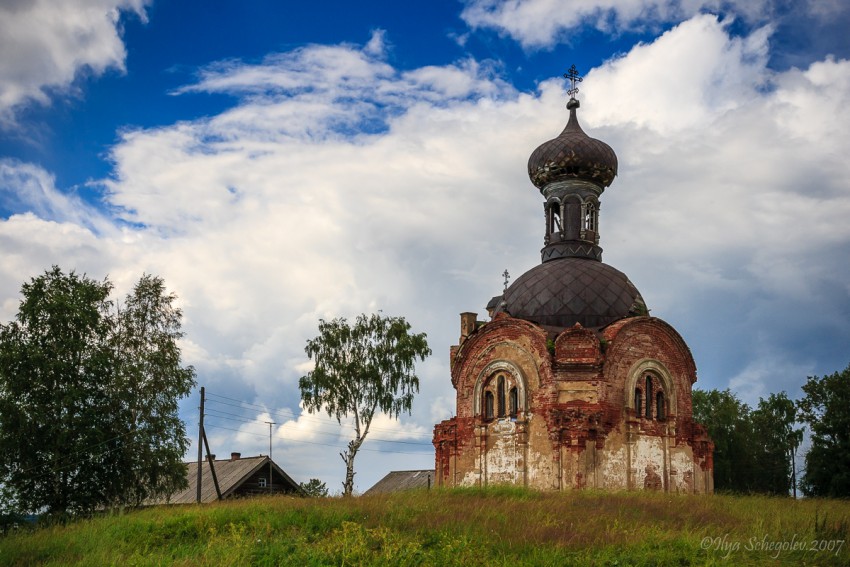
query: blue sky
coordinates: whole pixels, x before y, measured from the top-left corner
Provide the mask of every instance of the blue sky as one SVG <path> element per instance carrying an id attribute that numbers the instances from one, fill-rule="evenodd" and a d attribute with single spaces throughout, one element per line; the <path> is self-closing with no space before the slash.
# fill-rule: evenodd
<path id="1" fill-rule="evenodd" d="M 419 368 L 423 384 L 412 415 L 397 421 L 382 418 L 358 461 L 357 487 L 363 491 L 391 469 L 431 467 L 430 429 L 455 408 L 446 357 L 459 332 L 458 312 L 479 311 L 499 291 L 504 268 L 516 277 L 538 262 L 543 233 L 541 197 L 528 180 L 524 166 L 534 147 L 559 133 L 566 119 L 563 72 L 573 63 L 583 72 L 580 119 L 585 130 L 611 145 L 620 157 L 620 175 L 602 197 L 600 228 L 605 261 L 629 275 L 653 312 L 679 329 L 698 361 L 699 388 L 731 388 L 749 403 L 781 389 L 796 397 L 806 376 L 842 370 L 850 360 L 850 166 L 850 103 L 850 10 L 841 2 L 610 0 L 440 1 L 417 3 L 166 2 L 138 0 L 37 1 L 0 4 L 0 321 L 14 318 L 21 284 L 55 264 L 100 278 L 108 275 L 122 293 L 144 272 L 159 274 L 180 298 L 185 317 L 184 355 L 211 394 L 210 431 L 215 452 L 265 453 L 268 418 L 277 420 L 274 455 L 297 480 L 319 477 L 337 489 L 344 473 L 337 452 L 349 433 L 320 416 L 301 415 L 296 381 L 309 367 L 303 349 L 320 319 L 374 311 L 403 315 L 428 336 L 435 354 Z M 196 426 L 197 394 L 181 405 L 191 433 Z"/>

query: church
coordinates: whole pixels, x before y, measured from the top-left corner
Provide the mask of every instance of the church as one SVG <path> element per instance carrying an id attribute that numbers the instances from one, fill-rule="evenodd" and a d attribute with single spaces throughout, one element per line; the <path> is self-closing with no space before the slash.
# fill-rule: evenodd
<path id="1" fill-rule="evenodd" d="M 451 382 L 456 390 L 456 416 L 434 427 L 436 486 L 483 486 L 506 484 L 549 490 L 591 488 L 713 493 L 713 445 L 704 428 L 692 420 L 692 388 L 697 379 L 695 363 L 687 344 L 671 324 L 651 315 L 640 293 L 624 273 L 602 262 L 600 242 L 600 197 L 617 175 L 618 158 L 610 146 L 587 135 L 579 124 L 576 82 L 582 81 L 574 65 L 566 76 L 571 81 L 568 122 L 560 135 L 535 148 L 528 161 L 529 178 L 544 198 L 542 262 L 518 278 L 487 305 L 489 321 L 479 321 L 476 313 L 461 313 L 459 344 L 450 349 Z"/>

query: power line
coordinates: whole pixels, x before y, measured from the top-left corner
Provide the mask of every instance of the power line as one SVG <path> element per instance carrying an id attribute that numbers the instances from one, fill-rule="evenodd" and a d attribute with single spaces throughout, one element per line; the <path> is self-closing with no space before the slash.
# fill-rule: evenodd
<path id="1" fill-rule="evenodd" d="M 246 423 L 250 423 L 259 422 L 259 418 L 249 418 L 235 414 L 225 412 L 221 412 L 220 410 L 206 408 L 205 412 L 207 416 L 234 421 L 241 421 Z M 211 412 L 218 414 L 224 414 L 222 415 L 215 415 Z M 226 417 L 228 416 L 234 416 L 232 417 Z"/>
<path id="2" fill-rule="evenodd" d="M 218 412 L 218 410 L 207 410 L 206 416 L 214 418 L 245 423 L 253 423 L 257 424 L 269 422 L 262 421 L 258 418 L 250 419 L 234 414 L 225 414 L 235 417 L 226 417 L 223 415 L 219 416 L 209 412 L 211 411 L 221 413 L 227 412 Z M 369 436 L 367 439 L 378 442 L 404 444 L 424 446 L 430 446 L 432 443 L 424 442 L 410 441 L 383 439 L 382 438 Z M 310 430 L 314 433 L 327 436 L 338 437 L 340 432 L 334 432 L 324 431 L 320 429 Z"/>
<path id="3" fill-rule="evenodd" d="M 207 401 L 244 409 L 256 408 L 268 413 L 283 416 L 289 416 L 294 422 L 302 419 L 319 423 L 327 424 L 327 421 L 306 415 L 296 416 L 293 411 L 287 408 L 283 409 L 271 408 L 257 404 L 213 393 L 207 392 Z M 370 431 L 382 431 L 386 432 L 397 433 L 398 430 L 378 427 L 370 427 Z M 409 436 L 424 438 L 431 435 L 426 432 L 421 433 L 409 433 Z M 220 398 L 241 404 L 241 405 L 215 400 L 210 400 L 209 396 Z M 340 426 L 354 429 L 353 425 L 340 423 Z"/>
<path id="4" fill-rule="evenodd" d="M 362 447 L 358 451 L 364 451 L 397 454 L 422 455 L 427 453 L 426 451 L 416 452 L 395 451 L 378 449 L 373 449 Z M 287 439 L 288 442 L 316 445 L 330 447 L 341 450 L 346 448 L 343 446 L 318 442 L 293 439 Z M 218 425 L 208 425 L 211 428 L 227 430 L 256 436 L 266 438 L 267 434 L 263 433 L 263 434 L 226 427 Z"/>

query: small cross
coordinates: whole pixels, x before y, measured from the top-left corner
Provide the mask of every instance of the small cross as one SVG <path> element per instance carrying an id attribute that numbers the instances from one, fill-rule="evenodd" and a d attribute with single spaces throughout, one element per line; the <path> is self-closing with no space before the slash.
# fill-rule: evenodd
<path id="1" fill-rule="evenodd" d="M 567 92 L 571 98 L 575 98 L 575 96 L 579 91 L 576 84 L 583 81 L 583 79 L 580 75 L 575 65 L 573 64 L 568 71 L 563 76 L 571 82 L 571 88 Z"/>
<path id="2" fill-rule="evenodd" d="M 506 291 L 508 286 L 509 278 L 510 280 L 510 275 L 507 269 L 501 274 L 504 278 L 504 291 Z"/>

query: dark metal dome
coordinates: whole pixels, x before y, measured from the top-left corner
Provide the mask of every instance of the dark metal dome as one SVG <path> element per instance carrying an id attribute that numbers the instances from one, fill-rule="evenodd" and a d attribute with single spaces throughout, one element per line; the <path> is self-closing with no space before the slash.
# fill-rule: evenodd
<path id="1" fill-rule="evenodd" d="M 580 127 L 576 114 L 576 109 L 579 105 L 575 99 L 571 99 L 568 105 L 570 116 L 568 123 L 559 136 L 540 145 L 531 155 L 528 162 L 528 173 L 533 184 L 539 189 L 543 189 L 547 184 L 564 179 L 584 179 L 595 183 L 604 188 L 610 185 L 617 174 L 618 163 L 616 155 L 611 147 L 599 140 L 589 137 Z"/>
<path id="2" fill-rule="evenodd" d="M 568 328 L 578 323 L 587 328 L 602 327 L 624 317 L 647 314 L 647 309 L 642 297 L 636 288 L 623 273 L 608 265 L 595 260 L 583 258 L 562 258 L 546 262 L 533 268 L 521 276 L 505 291 L 503 301 L 498 311 L 503 311 L 514 317 L 534 322 L 545 327 Z"/>

